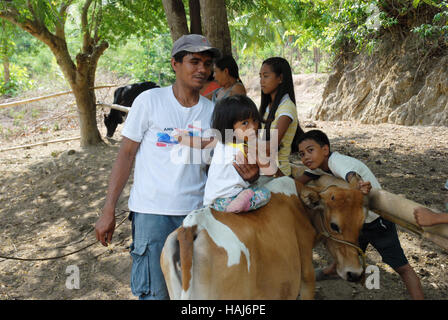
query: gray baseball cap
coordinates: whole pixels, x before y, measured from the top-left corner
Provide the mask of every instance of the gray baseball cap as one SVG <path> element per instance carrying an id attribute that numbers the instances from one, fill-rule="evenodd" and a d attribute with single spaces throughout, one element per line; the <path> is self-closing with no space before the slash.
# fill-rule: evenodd
<path id="1" fill-rule="evenodd" d="M 176 54 L 181 51 L 185 51 L 193 53 L 201 52 L 206 51 L 211 51 L 215 58 L 220 57 L 220 50 L 216 48 L 212 47 L 208 40 L 204 36 L 197 34 L 187 34 L 189 35 L 184 35 L 174 42 L 172 50 L 172 58 Z"/>

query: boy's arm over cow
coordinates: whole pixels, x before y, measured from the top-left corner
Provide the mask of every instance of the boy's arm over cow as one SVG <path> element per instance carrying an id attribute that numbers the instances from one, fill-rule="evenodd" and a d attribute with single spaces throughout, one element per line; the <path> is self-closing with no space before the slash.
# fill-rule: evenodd
<path id="1" fill-rule="evenodd" d="M 364 195 L 367 195 L 370 191 L 372 187 L 371 188 L 371 183 L 368 181 L 364 181 L 361 177 L 360 175 L 355 172 L 349 172 L 347 175 L 347 182 L 349 182 L 350 186 L 355 189 L 359 189 Z"/>

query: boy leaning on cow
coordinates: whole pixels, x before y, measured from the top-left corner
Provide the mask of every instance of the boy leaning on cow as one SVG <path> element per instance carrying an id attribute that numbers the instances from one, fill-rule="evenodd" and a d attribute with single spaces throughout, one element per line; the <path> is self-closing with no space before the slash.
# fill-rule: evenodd
<path id="1" fill-rule="evenodd" d="M 299 157 L 307 169 L 297 180 L 304 184 L 325 174 L 332 175 L 345 180 L 362 191 L 366 195 L 369 193 L 371 188 L 382 188 L 374 175 L 366 165 L 357 159 L 330 150 L 330 143 L 326 134 L 319 130 L 310 130 L 302 135 L 298 140 L 299 146 Z M 359 245 L 364 252 L 369 243 L 380 253 L 384 262 L 390 266 L 399 274 L 407 289 L 412 299 L 423 299 L 423 293 L 420 281 L 412 267 L 410 266 L 401 246 L 398 237 L 395 224 L 368 210 L 359 241 Z M 333 264 L 323 269 L 316 269 L 316 280 L 322 280 L 330 278 L 335 272 L 336 266 L 333 262 Z"/>

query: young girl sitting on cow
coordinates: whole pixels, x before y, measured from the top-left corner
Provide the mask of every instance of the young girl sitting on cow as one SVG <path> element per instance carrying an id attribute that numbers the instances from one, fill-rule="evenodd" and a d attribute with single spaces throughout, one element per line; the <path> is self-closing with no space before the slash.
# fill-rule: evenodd
<path id="1" fill-rule="evenodd" d="M 207 179 L 204 196 L 204 206 L 210 206 L 219 211 L 234 212 L 244 212 L 256 209 L 266 204 L 270 198 L 270 192 L 264 187 L 251 187 L 247 181 L 243 180 L 233 165 L 233 162 L 241 163 L 246 162 L 259 165 L 261 175 L 273 175 L 277 172 L 277 168 L 274 154 L 268 155 L 263 154 L 266 142 L 258 140 L 258 131 L 261 120 L 256 105 L 249 97 L 242 95 L 235 95 L 221 99 L 216 103 L 212 117 L 211 127 L 214 131 L 215 136 L 209 140 L 203 140 L 197 137 L 181 136 L 176 137 L 180 144 L 187 145 L 191 147 L 214 148 Z"/>
<path id="2" fill-rule="evenodd" d="M 357 159 L 335 152 L 330 152 L 330 143 L 326 134 L 319 130 L 311 130 L 301 135 L 298 140 L 299 157 L 307 169 L 297 180 L 304 184 L 325 174 L 332 175 L 345 180 L 353 186 L 358 188 L 363 194 L 367 195 L 370 191 L 372 187 L 380 189 L 381 187 L 378 181 L 372 172 L 364 163 Z M 412 267 L 410 266 L 401 246 L 397 233 L 395 224 L 368 210 L 359 241 L 360 248 L 365 251 L 369 243 L 380 253 L 384 262 L 393 268 L 401 277 L 413 299 L 423 299 L 423 294 L 420 281 Z M 336 273 L 336 264 L 334 264 L 324 269 L 318 269 L 316 272 L 316 280 L 324 280 L 329 278 Z"/>

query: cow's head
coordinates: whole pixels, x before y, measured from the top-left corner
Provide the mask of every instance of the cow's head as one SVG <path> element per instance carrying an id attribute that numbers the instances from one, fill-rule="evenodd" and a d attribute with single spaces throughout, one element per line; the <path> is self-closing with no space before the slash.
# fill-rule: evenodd
<path id="1" fill-rule="evenodd" d="M 107 137 L 111 138 L 113 135 L 117 127 L 118 123 L 114 121 L 111 120 L 109 116 L 105 114 L 104 117 L 104 123 L 107 129 Z"/>
<path id="2" fill-rule="evenodd" d="M 318 232 L 322 235 L 325 240 L 325 244 L 328 250 L 335 260 L 337 265 L 337 272 L 340 277 L 349 281 L 357 281 L 361 280 L 364 270 L 359 258 L 358 238 L 365 219 L 363 194 L 358 190 L 341 188 L 336 186 L 328 187 L 305 187 L 301 189 L 300 197 L 307 207 L 315 209 L 314 214 L 313 223 Z"/>
<path id="3" fill-rule="evenodd" d="M 104 114 L 104 123 L 107 129 L 107 137 L 111 138 L 116 130 L 116 129 L 118 125 L 119 124 L 123 123 L 123 119 L 122 116 L 119 111 L 115 110 L 112 109 L 109 115 Z"/>

